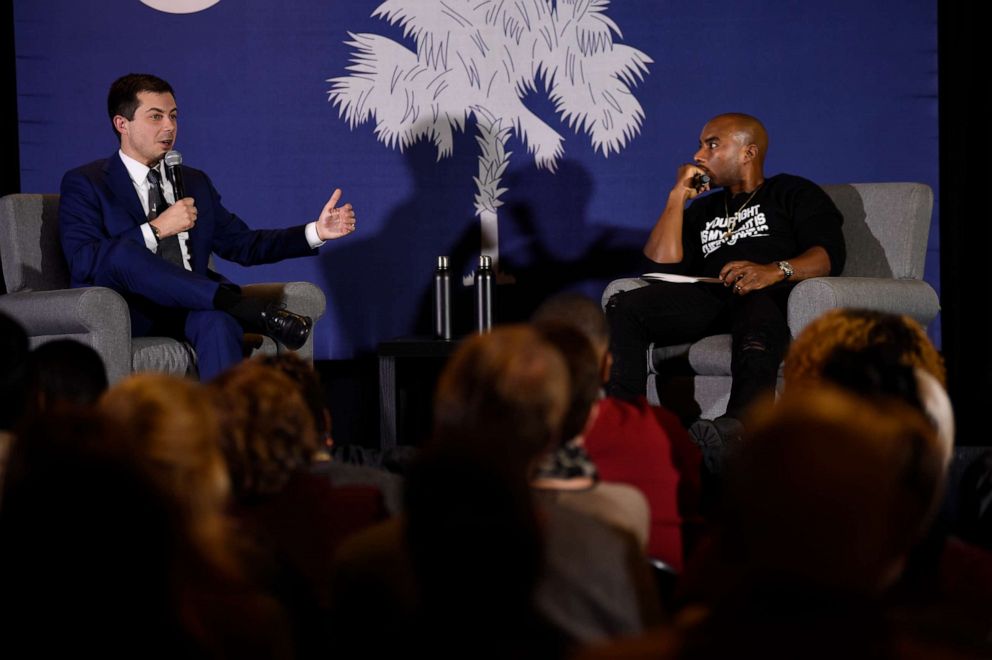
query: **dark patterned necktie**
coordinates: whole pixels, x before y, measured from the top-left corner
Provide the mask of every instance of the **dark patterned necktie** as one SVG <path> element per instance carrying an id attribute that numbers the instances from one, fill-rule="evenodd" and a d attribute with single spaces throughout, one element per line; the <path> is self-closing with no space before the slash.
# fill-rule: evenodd
<path id="1" fill-rule="evenodd" d="M 154 220 L 160 213 L 165 211 L 169 206 L 165 199 L 159 172 L 154 168 L 149 170 L 147 177 L 149 185 L 149 206 L 148 221 Z M 185 269 L 185 267 L 178 235 L 172 235 L 160 240 L 158 252 L 164 259 Z"/>

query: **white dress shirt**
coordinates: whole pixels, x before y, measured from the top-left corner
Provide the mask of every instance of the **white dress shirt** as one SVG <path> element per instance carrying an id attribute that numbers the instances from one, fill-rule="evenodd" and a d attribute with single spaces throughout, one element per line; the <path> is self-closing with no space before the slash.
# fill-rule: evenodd
<path id="1" fill-rule="evenodd" d="M 125 154 L 123 151 L 119 151 L 119 155 L 127 170 L 140 201 L 146 217 L 149 211 L 149 192 L 150 186 L 147 178 L 150 168 Z M 160 179 L 165 199 L 171 206 L 176 201 L 173 187 L 171 182 L 164 172 L 164 164 L 160 161 L 156 166 Z M 146 222 L 140 226 L 146 246 L 152 252 L 158 252 L 159 242 L 156 238 L 150 224 Z M 192 271 L 187 244 L 189 236 L 185 231 L 178 234 L 184 267 Z"/>

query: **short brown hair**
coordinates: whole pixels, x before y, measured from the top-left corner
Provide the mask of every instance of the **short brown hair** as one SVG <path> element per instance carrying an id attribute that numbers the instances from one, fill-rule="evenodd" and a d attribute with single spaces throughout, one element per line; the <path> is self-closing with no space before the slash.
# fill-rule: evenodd
<path id="1" fill-rule="evenodd" d="M 567 410 L 563 420 L 559 441 L 564 443 L 574 438 L 582 433 L 589 419 L 591 409 L 599 397 L 601 385 L 599 363 L 593 346 L 584 334 L 577 328 L 562 322 L 541 321 L 534 324 L 544 339 L 558 350 L 564 359 L 569 373 L 571 393 Z"/>
<path id="2" fill-rule="evenodd" d="M 138 94 L 142 92 L 164 93 L 175 94 L 170 84 L 166 81 L 154 75 L 130 73 L 115 80 L 109 89 L 107 101 L 107 110 L 115 135 L 120 135 L 113 123 L 114 117 L 120 115 L 131 121 L 139 105 Z"/>
<path id="3" fill-rule="evenodd" d="M 567 368 L 561 355 L 531 327 L 518 325 L 498 327 L 491 332 L 468 339 L 454 355 L 442 374 L 436 392 L 434 410 L 435 427 L 430 447 L 433 451 L 469 456 L 521 475 L 536 458 L 553 447 L 560 437 L 562 421 L 569 401 L 569 380 Z"/>

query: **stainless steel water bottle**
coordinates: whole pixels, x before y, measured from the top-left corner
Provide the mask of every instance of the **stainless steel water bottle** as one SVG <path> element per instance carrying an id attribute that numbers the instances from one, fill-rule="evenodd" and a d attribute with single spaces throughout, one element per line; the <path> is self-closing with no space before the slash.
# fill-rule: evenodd
<path id="1" fill-rule="evenodd" d="M 433 280 L 434 324 L 434 333 L 438 339 L 451 340 L 450 278 L 447 256 L 439 256 Z"/>
<path id="2" fill-rule="evenodd" d="M 475 275 L 476 303 L 476 318 L 478 333 L 488 332 L 492 328 L 493 310 L 493 300 L 492 296 L 493 274 L 491 263 L 491 257 L 487 255 L 481 255 L 479 261 L 479 266 Z"/>

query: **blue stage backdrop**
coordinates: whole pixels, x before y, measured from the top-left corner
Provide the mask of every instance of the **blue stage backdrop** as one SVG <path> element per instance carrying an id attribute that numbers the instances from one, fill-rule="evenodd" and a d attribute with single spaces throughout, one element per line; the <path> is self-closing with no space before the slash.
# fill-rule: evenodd
<path id="1" fill-rule="evenodd" d="M 598 295 L 609 278 L 636 273 L 639 248 L 660 211 L 678 165 L 691 159 L 704 120 L 719 112 L 742 111 L 761 117 L 772 135 L 767 171 L 796 173 L 820 182 L 921 181 L 938 188 L 936 1 L 830 2 L 701 0 L 694 2 L 607 0 L 227 0 L 14 0 L 22 187 L 25 192 L 55 192 L 66 169 L 111 154 L 117 147 L 105 109 L 106 89 L 118 74 L 147 71 L 166 77 L 176 88 L 181 120 L 177 146 L 188 164 L 210 173 L 227 206 L 256 227 L 284 226 L 314 219 L 335 186 L 358 210 L 359 231 L 322 249 L 319 257 L 247 269 L 221 262 L 217 267 L 239 283 L 307 279 L 324 288 L 329 311 L 318 327 L 316 357 L 342 359 L 373 349 L 380 340 L 429 329 L 430 281 L 436 255 L 450 254 L 457 270 L 456 321 L 465 328 L 472 322 L 471 298 L 461 284 L 482 248 L 498 255 L 504 278 L 517 282 L 498 287 L 497 316 L 518 317 L 548 293 L 567 288 Z M 927 280 L 939 287 L 936 221 L 928 245 Z"/>

